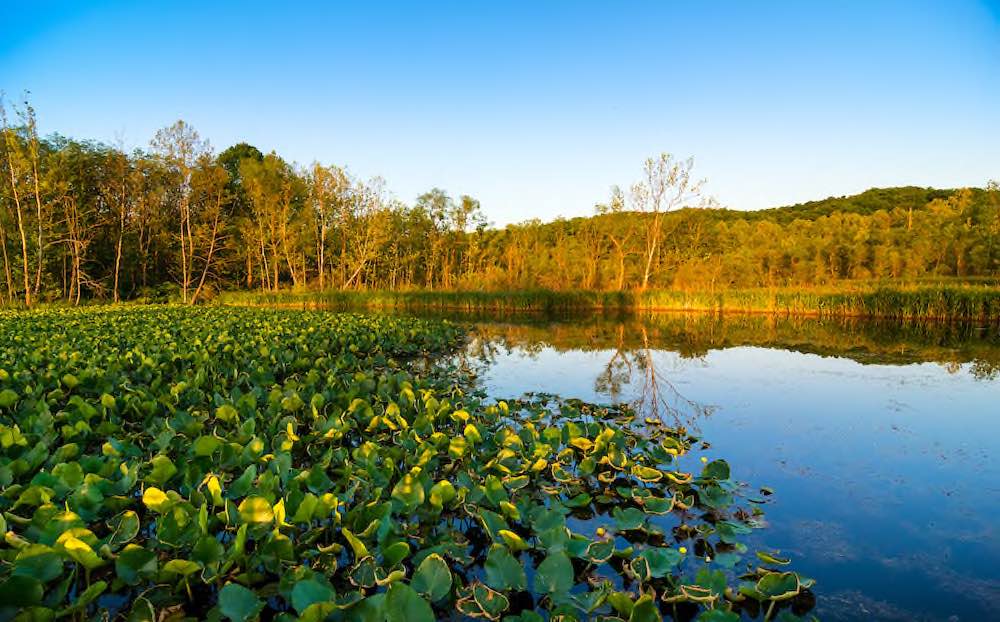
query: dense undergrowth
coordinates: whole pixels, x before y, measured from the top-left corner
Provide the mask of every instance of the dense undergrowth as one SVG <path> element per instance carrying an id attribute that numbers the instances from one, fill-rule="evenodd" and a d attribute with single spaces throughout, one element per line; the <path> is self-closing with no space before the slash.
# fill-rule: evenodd
<path id="1" fill-rule="evenodd" d="M 445 362 L 417 363 L 457 347 L 464 332 L 448 322 L 316 312 L 223 308 L 139 307 L 0 313 L 0 532 L 0 619 L 132 619 L 424 620 L 467 617 L 530 621 L 546 619 L 738 620 L 741 616 L 791 620 L 811 606 L 810 581 L 782 568 L 789 562 L 767 552 L 751 552 L 743 542 L 762 523 L 760 505 L 732 480 L 725 460 L 700 463 L 689 453 L 697 441 L 682 429 L 639 417 L 627 407 L 613 409 L 549 397 L 503 402 L 488 401 Z"/>
<path id="2" fill-rule="evenodd" d="M 220 295 L 217 300 L 225 304 L 321 306 L 348 309 L 370 308 L 429 309 L 504 312 L 555 312 L 577 310 L 663 310 L 726 313 L 765 313 L 788 316 L 861 317 L 912 319 L 1000 320 L 1000 288 L 992 284 L 942 282 L 901 286 L 880 286 L 866 284 L 830 289 L 770 289 L 699 291 L 662 290 L 636 291 L 552 291 L 548 290 L 483 292 L 469 291 L 413 290 L 406 291 L 230 292 Z"/>

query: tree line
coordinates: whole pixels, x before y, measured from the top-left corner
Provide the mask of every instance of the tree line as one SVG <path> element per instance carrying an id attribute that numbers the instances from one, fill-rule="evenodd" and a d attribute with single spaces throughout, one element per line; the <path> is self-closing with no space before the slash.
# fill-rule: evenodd
<path id="1" fill-rule="evenodd" d="M 994 182 L 983 189 L 938 190 L 915 188 L 881 189 L 850 197 L 757 212 L 720 209 L 703 192 L 703 181 L 693 176 L 694 162 L 664 154 L 646 161 L 638 181 L 626 190 L 615 188 L 590 217 L 527 222 L 500 228 L 489 226 L 477 199 L 432 188 L 409 205 L 392 196 L 381 178 L 362 180 L 336 164 L 300 166 L 241 142 L 218 153 L 183 120 L 157 132 L 147 148 L 129 152 L 119 146 L 39 134 L 35 112 L 26 101 L 10 109 L 0 103 L 0 256 L 3 266 L 0 302 L 29 305 L 45 301 L 174 299 L 193 304 L 222 289 L 529 289 L 580 289 L 713 288 L 826 285 L 847 279 L 996 276 L 1000 270 L 1000 192 Z"/>

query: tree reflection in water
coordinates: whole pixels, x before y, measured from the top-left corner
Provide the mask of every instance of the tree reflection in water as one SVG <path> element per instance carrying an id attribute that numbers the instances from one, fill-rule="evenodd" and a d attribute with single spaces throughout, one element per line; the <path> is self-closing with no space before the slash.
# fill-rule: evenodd
<path id="1" fill-rule="evenodd" d="M 453 315 L 454 320 L 476 325 L 461 365 L 479 377 L 498 355 L 512 355 L 540 360 L 545 351 L 592 353 L 607 357 L 593 380 L 593 391 L 614 403 L 631 402 L 643 417 L 658 417 L 678 427 L 685 426 L 697 432 L 697 421 L 712 412 L 712 408 L 685 397 L 671 381 L 669 369 L 663 369 L 667 361 L 699 361 L 714 350 L 745 346 L 781 349 L 823 356 L 848 358 L 862 364 L 893 365 L 932 362 L 943 366 L 951 373 L 966 373 L 984 382 L 1000 376 L 1000 332 L 995 325 L 952 322 L 905 322 L 880 320 L 789 318 L 760 315 L 730 315 L 660 313 L 609 317 L 591 314 L 562 317 L 516 316 L 512 317 Z"/>

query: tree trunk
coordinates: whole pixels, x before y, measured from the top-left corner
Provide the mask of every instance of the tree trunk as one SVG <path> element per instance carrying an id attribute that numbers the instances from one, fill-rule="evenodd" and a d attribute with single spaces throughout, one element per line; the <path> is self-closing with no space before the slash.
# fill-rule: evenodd
<path id="1" fill-rule="evenodd" d="M 7 294 L 6 302 L 11 303 L 14 301 L 14 289 L 13 278 L 8 255 L 6 232 L 1 220 L 0 223 L 0 247 L 2 251 L 4 266 L 4 272 L 6 284 Z"/>
<path id="2" fill-rule="evenodd" d="M 35 201 L 36 205 L 37 231 L 37 254 L 38 252 L 34 290 L 36 293 L 40 290 L 42 270 L 44 261 L 43 230 L 42 219 L 42 207 L 38 176 L 38 161 L 37 146 L 32 151 L 32 161 Z"/>
<path id="3" fill-rule="evenodd" d="M 187 271 L 188 266 L 187 251 L 187 247 L 185 239 L 185 232 L 187 212 L 185 205 L 186 200 L 182 199 L 180 210 L 180 233 L 181 261 L 182 279 L 181 277 L 182 302 L 187 303 L 188 276 Z"/>
<path id="4" fill-rule="evenodd" d="M 17 221 L 21 247 L 24 290 L 24 300 L 27 307 L 32 305 L 30 274 L 27 239 L 24 227 L 22 211 L 18 197 L 15 189 L 14 194 L 17 217 Z M 13 170 L 12 172 L 12 186 L 14 181 Z"/>
<path id="5" fill-rule="evenodd" d="M 119 283 L 120 267 L 125 224 L 124 206 L 120 215 L 118 236 L 117 240 L 114 266 L 113 289 L 113 299 L 116 303 L 120 301 L 119 292 Z"/>
<path id="6" fill-rule="evenodd" d="M 320 241 L 318 251 L 318 269 L 319 287 L 322 292 L 325 286 L 325 281 L 324 276 L 325 272 L 324 263 L 324 252 L 326 241 L 326 229 L 325 225 L 320 225 Z"/>
<path id="7" fill-rule="evenodd" d="M 213 221 L 210 246 L 198 285 L 191 298 L 190 304 L 194 305 L 203 288 L 207 275 L 210 269 L 211 261 L 215 250 L 219 220 L 218 210 Z"/>
<path id="8" fill-rule="evenodd" d="M 654 256 L 656 255 L 660 232 L 659 212 L 654 218 L 652 227 L 649 234 L 649 241 L 647 245 L 646 262 L 641 286 L 641 290 L 645 291 L 648 287 L 648 283 L 652 268 Z"/>

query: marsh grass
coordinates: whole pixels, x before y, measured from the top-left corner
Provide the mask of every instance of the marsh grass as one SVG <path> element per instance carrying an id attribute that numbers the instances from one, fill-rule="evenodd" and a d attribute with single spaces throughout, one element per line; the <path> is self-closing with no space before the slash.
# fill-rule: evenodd
<path id="1" fill-rule="evenodd" d="M 640 310 L 709 312 L 714 313 L 762 313 L 787 316 L 854 317 L 992 321 L 1000 319 L 1000 287 L 990 284 L 963 283 L 920 283 L 892 286 L 861 283 L 838 289 L 794 289 L 788 288 L 704 291 L 654 290 L 644 291 L 586 291 L 522 290 L 489 292 L 471 291 L 412 290 L 408 291 L 236 292 L 224 294 L 217 300 L 224 304 L 311 307 L 346 309 L 428 309 L 502 313 L 550 313 L 586 310 L 612 312 Z"/>

